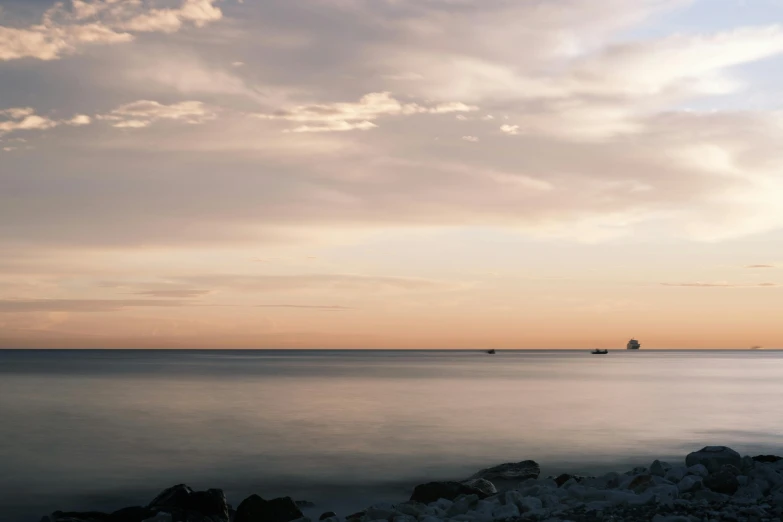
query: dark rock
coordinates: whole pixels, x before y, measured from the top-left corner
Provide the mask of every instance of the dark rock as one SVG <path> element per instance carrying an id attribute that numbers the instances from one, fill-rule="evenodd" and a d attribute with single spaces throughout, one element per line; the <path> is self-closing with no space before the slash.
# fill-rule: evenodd
<path id="1" fill-rule="evenodd" d="M 730 470 L 725 470 L 710 475 L 703 480 L 704 486 L 714 492 L 728 495 L 732 495 L 739 489 L 740 485 L 737 477 Z"/>
<path id="2" fill-rule="evenodd" d="M 469 478 L 472 479 L 483 478 L 489 480 L 495 479 L 508 480 L 523 481 L 531 478 L 536 479 L 540 474 L 540 467 L 535 461 L 529 460 L 516 463 L 507 463 L 481 470 Z"/>
<path id="3" fill-rule="evenodd" d="M 571 475 L 566 473 L 563 473 L 554 479 L 558 487 L 560 487 L 572 478 L 575 478 Z"/>
<path id="4" fill-rule="evenodd" d="M 736 451 L 724 446 L 707 446 L 696 452 L 692 452 L 686 456 L 686 466 L 689 467 L 698 464 L 704 465 L 710 473 L 717 473 L 723 465 L 729 464 L 734 466 L 738 469 L 742 467 L 742 460 L 740 455 Z"/>
<path id="5" fill-rule="evenodd" d="M 774 455 L 758 455 L 752 457 L 752 460 L 762 463 L 774 463 L 783 460 L 783 457 L 778 456 Z"/>
<path id="6" fill-rule="evenodd" d="M 148 505 L 149 508 L 155 510 L 161 510 L 165 511 L 169 508 L 182 509 L 186 509 L 190 496 L 194 491 L 185 484 L 179 484 L 166 489 L 153 499 Z"/>
<path id="7" fill-rule="evenodd" d="M 229 522 L 229 511 L 223 491 L 218 489 L 210 489 L 206 491 L 195 491 L 183 484 L 179 484 L 166 489 L 150 502 L 147 508 L 155 512 L 160 511 L 171 514 L 174 521 L 183 520 L 187 522 Z"/>
<path id="8" fill-rule="evenodd" d="M 146 507 L 135 506 L 133 507 L 126 507 L 111 513 L 108 519 L 111 522 L 141 522 L 149 518 L 151 518 L 155 515 L 154 511 Z"/>
<path id="9" fill-rule="evenodd" d="M 335 517 L 337 516 L 335 512 L 330 511 L 324 513 L 319 517 L 319 521 L 322 521 L 328 518 Z"/>
<path id="10" fill-rule="evenodd" d="M 70 512 L 56 511 L 51 514 L 50 519 L 53 522 L 108 522 L 110 514 L 99 512 Z"/>
<path id="11" fill-rule="evenodd" d="M 453 500 L 461 495 L 467 495 L 474 494 L 482 498 L 488 497 L 479 490 L 463 483 L 452 481 L 444 481 L 442 482 L 432 482 L 416 486 L 410 498 L 411 501 L 419 502 L 424 504 L 428 504 L 442 498 L 449 500 Z"/>
<path id="12" fill-rule="evenodd" d="M 294 501 L 289 497 L 276 498 L 268 501 L 259 496 L 254 494 L 242 501 L 237 508 L 234 522 L 289 522 L 304 516 Z"/>
<path id="13" fill-rule="evenodd" d="M 364 517 L 365 513 L 365 511 L 361 511 L 347 516 L 346 518 L 346 522 L 358 522 Z"/>
<path id="14" fill-rule="evenodd" d="M 315 507 L 315 504 L 312 502 L 304 500 L 296 500 L 295 503 L 298 507 L 302 508 L 306 508 Z"/>
<path id="15" fill-rule="evenodd" d="M 219 489 L 209 489 L 206 491 L 193 492 L 190 496 L 188 511 L 193 511 L 215 522 L 228 522 L 229 518 L 228 506 L 223 491 Z"/>
<path id="16" fill-rule="evenodd" d="M 484 498 L 497 494 L 498 492 L 495 486 L 491 481 L 481 478 L 471 479 L 463 482 L 463 484 L 469 487 L 479 491 L 484 495 L 483 499 Z"/>
<path id="17" fill-rule="evenodd" d="M 742 474 L 740 470 L 736 466 L 728 464 L 721 466 L 719 472 L 724 472 L 732 474 L 734 476 L 738 476 Z"/>
<path id="18" fill-rule="evenodd" d="M 640 475 L 636 477 L 629 483 L 628 488 L 638 494 L 642 493 L 651 487 L 655 486 L 655 482 L 652 475 L 648 474 Z"/>

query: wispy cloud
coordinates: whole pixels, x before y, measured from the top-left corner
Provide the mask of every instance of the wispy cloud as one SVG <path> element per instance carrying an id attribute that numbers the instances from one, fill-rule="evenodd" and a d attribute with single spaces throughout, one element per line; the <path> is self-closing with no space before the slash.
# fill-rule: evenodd
<path id="1" fill-rule="evenodd" d="M 136 307 L 174 307 L 186 305 L 182 302 L 170 300 L 155 300 L 133 299 L 120 300 L 104 299 L 1 299 L 0 304 L 0 313 L 41 312 L 114 312 Z"/>
<path id="2" fill-rule="evenodd" d="M 61 125 L 76 126 L 81 126 L 90 124 L 92 120 L 89 116 L 80 114 L 68 119 L 62 119 L 56 120 L 46 116 L 41 116 L 35 113 L 35 109 L 28 107 L 18 107 L 0 110 L 0 136 L 18 131 L 47 130 Z"/>
<path id="3" fill-rule="evenodd" d="M 309 309 L 323 311 L 344 311 L 351 310 L 354 308 L 345 306 L 333 305 L 302 305 L 280 304 L 264 304 L 262 305 L 257 305 L 254 307 L 261 308 L 280 308 L 303 309 Z"/>
<path id="4" fill-rule="evenodd" d="M 110 121 L 115 128 L 142 128 L 160 120 L 175 120 L 190 124 L 200 124 L 213 119 L 217 116 L 215 111 L 199 101 L 185 101 L 168 105 L 149 100 L 140 100 L 116 108 L 109 113 L 97 116 L 98 119 Z"/>
<path id="5" fill-rule="evenodd" d="M 191 298 L 200 297 L 209 294 L 210 290 L 186 289 L 153 289 L 151 290 L 145 290 L 133 292 L 136 295 L 140 295 L 165 298 Z"/>
<path id="6" fill-rule="evenodd" d="M 775 287 L 782 286 L 779 284 L 770 282 L 753 284 L 736 284 L 724 282 L 707 283 L 701 282 L 695 282 L 691 283 L 661 283 L 662 286 L 673 287 L 685 287 L 708 288 L 752 288 Z"/>
<path id="7" fill-rule="evenodd" d="M 755 269 L 776 268 L 776 266 L 775 265 L 765 264 L 754 264 L 750 265 L 746 265 L 745 268 Z"/>
<path id="8" fill-rule="evenodd" d="M 69 3 L 59 3 L 46 11 L 39 23 L 23 28 L 0 26 L 0 61 L 27 58 L 43 60 L 56 60 L 66 54 L 75 53 L 86 45 L 115 44 L 133 41 L 135 33 L 155 32 L 170 33 L 178 31 L 186 24 L 201 27 L 222 17 L 222 11 L 215 6 L 216 0 L 184 0 L 178 8 L 154 8 L 149 0 L 122 2 L 107 0 L 73 0 Z"/>
<path id="9" fill-rule="evenodd" d="M 302 122 L 306 124 L 290 129 L 286 132 L 319 132 L 357 130 L 368 130 L 377 127 L 372 121 L 384 116 L 423 114 L 440 114 L 475 111 L 479 108 L 458 102 L 441 103 L 428 106 L 423 106 L 416 103 L 404 103 L 392 97 L 390 92 L 368 93 L 357 102 L 340 102 L 325 104 L 302 105 L 268 114 L 259 114 L 258 117 L 266 119 L 276 119 L 294 122 Z"/>

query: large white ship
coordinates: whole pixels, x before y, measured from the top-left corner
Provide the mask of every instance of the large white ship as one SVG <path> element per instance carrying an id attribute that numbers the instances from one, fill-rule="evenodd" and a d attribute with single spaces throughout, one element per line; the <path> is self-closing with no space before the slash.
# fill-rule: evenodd
<path id="1" fill-rule="evenodd" d="M 631 339 L 627 344 L 627 349 L 630 350 L 636 350 L 640 349 L 640 343 L 635 339 Z"/>

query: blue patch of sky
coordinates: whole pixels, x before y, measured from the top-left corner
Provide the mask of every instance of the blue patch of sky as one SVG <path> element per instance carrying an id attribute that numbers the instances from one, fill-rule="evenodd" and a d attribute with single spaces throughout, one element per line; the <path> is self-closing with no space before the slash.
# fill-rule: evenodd
<path id="1" fill-rule="evenodd" d="M 693 35 L 706 35 L 734 30 L 745 27 L 767 27 L 775 25 L 783 26 L 783 0 L 696 0 L 685 6 L 662 14 L 620 36 L 622 40 L 640 41 L 664 38 L 674 34 Z M 719 110 L 724 111 L 742 110 L 763 111 L 783 110 L 783 55 L 733 67 L 731 74 L 743 82 L 744 88 L 734 93 L 690 101 L 677 108 L 701 111 Z"/>

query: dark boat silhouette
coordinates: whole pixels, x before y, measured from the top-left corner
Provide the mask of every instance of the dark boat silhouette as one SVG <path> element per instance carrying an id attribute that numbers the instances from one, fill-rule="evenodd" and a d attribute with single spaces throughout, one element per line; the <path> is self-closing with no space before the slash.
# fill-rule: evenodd
<path id="1" fill-rule="evenodd" d="M 494 354 L 497 352 L 493 349 L 491 349 L 486 351 L 487 354 Z"/>
<path id="2" fill-rule="evenodd" d="M 608 350 L 604 350 L 596 349 L 591 351 L 591 354 L 599 354 L 603 355 L 604 354 L 608 354 Z"/>

